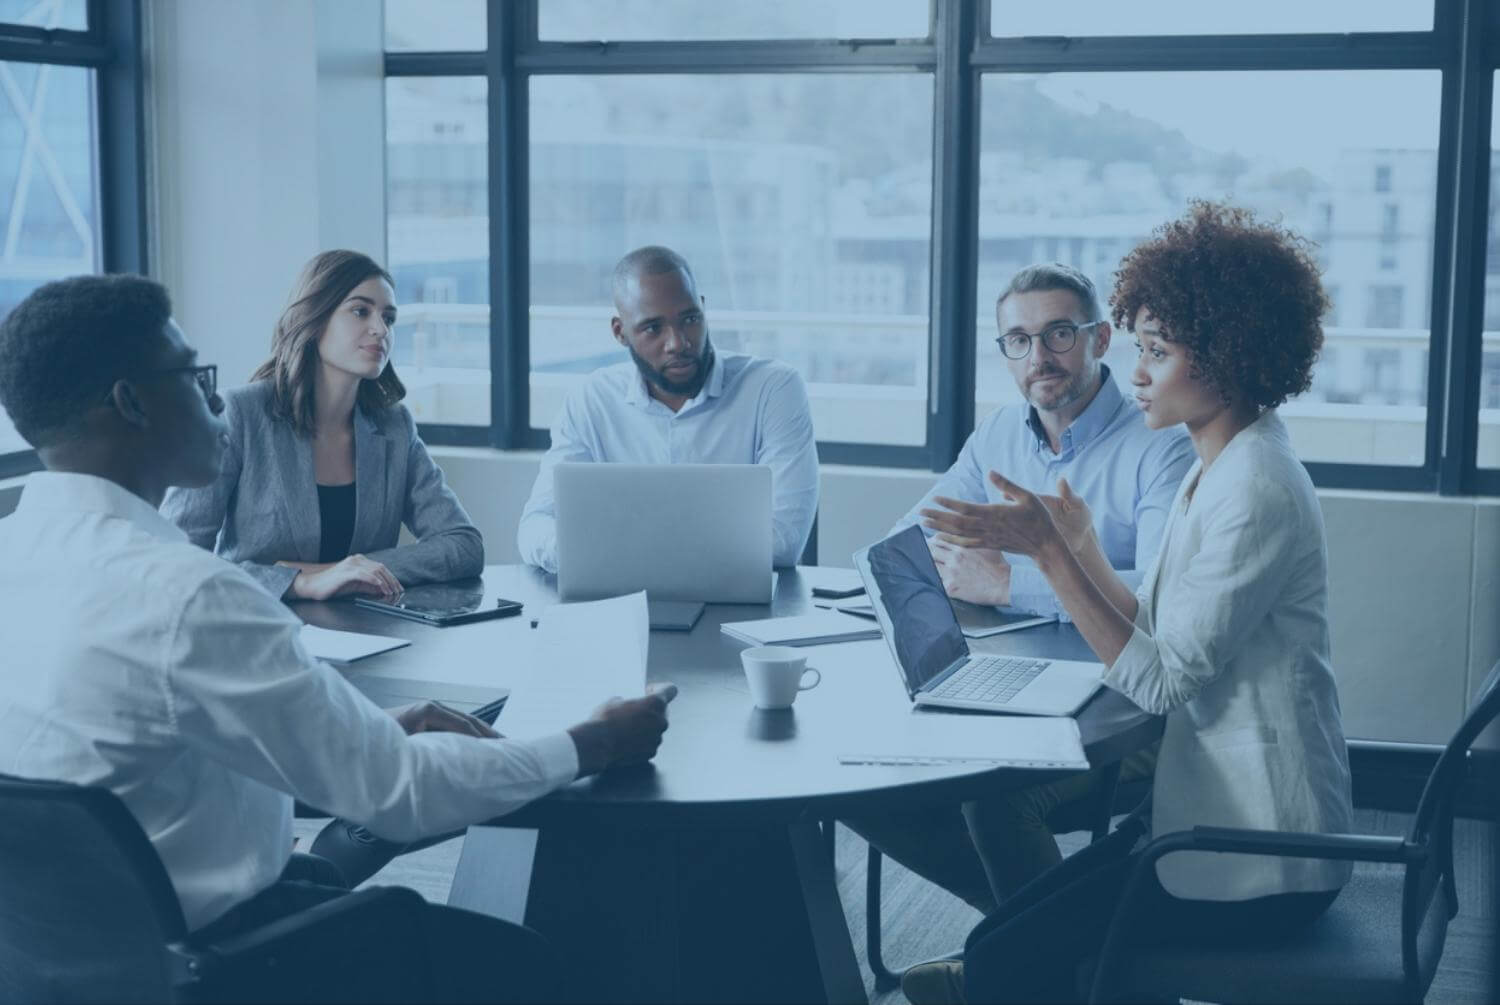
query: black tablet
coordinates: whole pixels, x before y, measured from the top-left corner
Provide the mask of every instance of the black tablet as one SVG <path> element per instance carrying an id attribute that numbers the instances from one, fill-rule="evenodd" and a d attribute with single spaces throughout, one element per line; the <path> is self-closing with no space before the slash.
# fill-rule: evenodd
<path id="1" fill-rule="evenodd" d="M 521 602 L 500 598 L 486 602 L 483 580 L 476 579 L 414 586 L 395 598 L 356 596 L 354 603 L 362 608 L 438 626 L 447 626 L 519 614 L 523 606 Z"/>

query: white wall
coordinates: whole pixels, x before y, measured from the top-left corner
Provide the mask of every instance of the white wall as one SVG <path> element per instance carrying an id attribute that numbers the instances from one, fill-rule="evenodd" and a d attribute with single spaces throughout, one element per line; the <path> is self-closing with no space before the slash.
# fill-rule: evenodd
<path id="1" fill-rule="evenodd" d="M 381 4 L 370 0 L 148 0 L 147 78 L 153 200 L 152 273 L 171 290 L 177 320 L 205 357 L 219 364 L 222 383 L 241 384 L 268 354 L 271 331 L 301 266 L 320 250 L 347 246 L 384 260 L 384 107 Z"/>

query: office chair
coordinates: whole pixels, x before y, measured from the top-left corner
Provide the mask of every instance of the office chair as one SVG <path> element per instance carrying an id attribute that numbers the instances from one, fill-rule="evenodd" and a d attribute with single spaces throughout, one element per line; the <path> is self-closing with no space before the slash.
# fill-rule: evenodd
<path id="1" fill-rule="evenodd" d="M 1091 799 L 1061 805 L 1048 819 L 1049 828 L 1055 833 L 1089 830 L 1092 841 L 1098 841 L 1108 834 L 1113 812 L 1131 810 L 1149 794 L 1150 778 L 1145 778 L 1119 786 L 1120 761 L 1102 769 Z M 899 986 L 902 967 L 891 969 L 884 963 L 881 945 L 881 908 L 880 901 L 884 855 L 872 844 L 868 846 L 866 885 L 866 937 L 867 959 L 877 991 L 887 991 Z"/>
<path id="2" fill-rule="evenodd" d="M 159 857 L 133 816 L 111 792 L 103 789 L 0 777 L 0 1001 L 92 1002 L 328 1001 L 416 1001 L 430 990 L 420 915 L 427 905 L 415 892 L 394 887 L 353 893 L 215 945 L 198 945 L 187 931 L 177 897 Z"/>
<path id="3" fill-rule="evenodd" d="M 818 566 L 818 517 L 815 511 L 814 519 L 810 529 L 809 534 L 802 553 L 798 561 L 800 566 Z"/>
<path id="4" fill-rule="evenodd" d="M 1221 1002 L 1421 1002 L 1432 981 L 1443 950 L 1448 923 L 1458 910 L 1452 846 L 1455 795 L 1468 767 L 1470 744 L 1500 712 L 1499 662 L 1490 671 L 1469 714 L 1441 754 L 1428 779 L 1407 836 L 1303 834 L 1203 826 L 1158 837 L 1144 849 L 1117 908 L 1097 964 L 1080 973 L 1094 1002 L 1183 998 Z M 1182 850 L 1387 863 L 1400 868 L 1356 873 L 1326 913 L 1292 941 L 1275 941 L 1243 947 L 1175 946 L 1144 948 L 1129 945 L 1128 933 L 1133 925 L 1148 924 L 1133 904 L 1147 874 L 1160 858 Z"/>

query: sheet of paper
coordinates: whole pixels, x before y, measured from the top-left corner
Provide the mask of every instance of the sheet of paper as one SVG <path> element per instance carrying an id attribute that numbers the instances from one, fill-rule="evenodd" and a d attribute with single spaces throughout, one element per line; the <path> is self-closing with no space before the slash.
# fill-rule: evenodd
<path id="1" fill-rule="evenodd" d="M 840 754 L 839 759 L 844 764 L 905 764 L 922 765 L 971 763 L 1054 769 L 1088 769 L 1076 721 L 1065 717 L 1036 717 L 915 711 L 898 721 L 865 748 Z"/>
<path id="2" fill-rule="evenodd" d="M 509 737 L 532 738 L 557 732 L 586 719 L 598 705 L 612 697 L 637 697 L 645 692 L 650 620 L 644 590 L 630 595 L 593 602 L 552 605 L 541 612 L 537 628 L 529 633 L 532 645 L 522 677 L 515 686 L 495 727 Z"/>
<path id="3" fill-rule="evenodd" d="M 331 662 L 347 663 L 373 655 L 409 645 L 409 640 L 399 638 L 328 629 L 305 624 L 300 628 L 300 636 L 303 646 L 316 658 Z"/>

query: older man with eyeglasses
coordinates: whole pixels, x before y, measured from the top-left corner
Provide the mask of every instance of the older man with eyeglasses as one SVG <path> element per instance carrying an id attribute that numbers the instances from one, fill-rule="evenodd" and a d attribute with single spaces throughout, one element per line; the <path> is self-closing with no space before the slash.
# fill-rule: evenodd
<path id="1" fill-rule="evenodd" d="M 950 469 L 891 531 L 919 523 L 922 509 L 937 507 L 936 497 L 990 504 L 1005 498 L 990 476 L 993 471 L 1033 492 L 1056 495 L 1060 478 L 1089 505 L 1104 553 L 1126 582 L 1137 587 L 1159 548 L 1172 500 L 1194 457 L 1184 429 L 1148 430 L 1134 402 L 1123 395 L 1102 359 L 1113 335 L 1092 282 L 1075 268 L 1055 263 L 1031 265 L 1017 273 L 996 300 L 997 343 L 1024 401 L 999 408 L 981 420 Z M 1098 780 L 1092 773 L 949 808 L 926 807 L 919 813 L 852 819 L 847 822 L 887 854 L 987 913 L 1062 857 L 1046 821 L 1057 807 L 1089 798 Z M 997 551 L 959 546 L 929 535 L 929 544 L 948 593 L 954 599 L 1068 619 L 1052 590 L 1031 559 Z M 1154 765 L 1154 750 L 1132 756 L 1122 765 L 1121 780 L 1148 777 Z"/>

